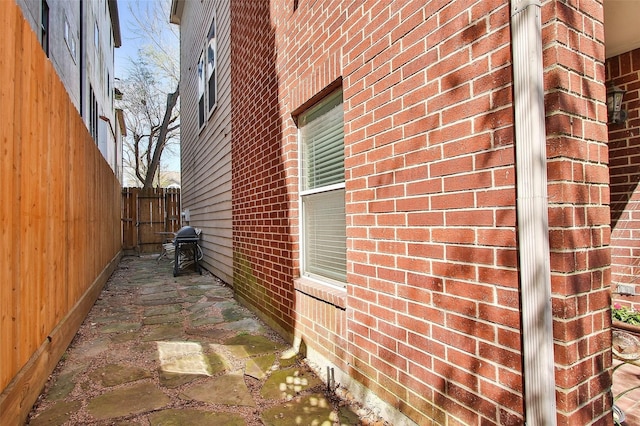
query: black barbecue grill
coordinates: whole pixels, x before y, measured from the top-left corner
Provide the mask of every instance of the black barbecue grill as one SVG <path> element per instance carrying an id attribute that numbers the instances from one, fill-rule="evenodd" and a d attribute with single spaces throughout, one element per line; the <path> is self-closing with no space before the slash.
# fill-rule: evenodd
<path id="1" fill-rule="evenodd" d="M 183 226 L 176 234 L 174 239 L 175 253 L 174 266 L 173 273 L 174 277 L 178 275 L 181 269 L 188 266 L 192 263 L 195 265 L 196 272 L 202 274 L 199 261 L 202 257 L 201 249 L 199 245 L 200 235 L 200 230 L 189 226 Z"/>

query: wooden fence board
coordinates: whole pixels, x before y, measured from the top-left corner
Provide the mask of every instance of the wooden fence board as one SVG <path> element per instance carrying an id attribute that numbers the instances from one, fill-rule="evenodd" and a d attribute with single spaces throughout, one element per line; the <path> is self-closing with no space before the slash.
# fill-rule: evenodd
<path id="1" fill-rule="evenodd" d="M 120 215 L 122 195 L 118 181 L 101 154 L 32 31 L 14 1 L 0 1 L 0 148 L 0 181 L 3 197 L 0 206 L 0 339 L 0 424 L 21 424 L 51 371 L 62 354 L 119 258 L 121 251 Z"/>
<path id="2" fill-rule="evenodd" d="M 122 215 L 123 249 L 128 250 L 134 250 L 138 253 L 159 253 L 162 249 L 162 243 L 168 238 L 165 233 L 178 231 L 181 223 L 180 196 L 180 190 L 172 188 L 153 188 L 149 189 L 133 188 L 124 188 L 122 192 L 122 200 L 123 210 Z"/>
<path id="3" fill-rule="evenodd" d="M 0 84 L 0 117 L 6 118 L 0 127 L 0 182 L 2 189 L 2 194 L 12 194 L 15 180 L 14 168 L 15 162 L 14 154 L 15 92 L 15 67 L 12 59 L 16 56 L 16 40 L 12 38 L 4 43 L 0 43 L 0 82 L 5 82 L 9 84 Z M 6 264 L 4 268 L 0 268 L 0 328 L 0 334 L 3 340 L 14 336 L 13 313 L 13 283 L 11 278 L 14 274 L 15 261 L 14 240 L 14 218 L 13 211 L 15 206 L 14 197 L 9 197 L 5 195 L 0 203 L 0 242 L 2 249 L 0 256 L 5 259 Z M 0 388 L 4 387 L 8 373 L 15 364 L 15 352 L 10 344 L 0 344 Z M 15 33 L 17 17 L 16 13 L 0 14 L 0 27 L 11 33 Z"/>

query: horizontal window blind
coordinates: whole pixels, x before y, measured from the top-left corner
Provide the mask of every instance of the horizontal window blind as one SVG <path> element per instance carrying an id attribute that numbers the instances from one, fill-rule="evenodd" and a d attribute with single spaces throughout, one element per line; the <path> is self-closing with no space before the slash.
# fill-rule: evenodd
<path id="1" fill-rule="evenodd" d="M 316 119 L 301 127 L 303 165 L 303 179 L 302 186 L 303 190 L 313 189 L 337 183 L 344 182 L 344 132 L 342 103 L 335 105 L 327 104 L 333 108 L 323 108 L 318 111 L 324 114 L 314 117 Z"/>
<path id="2" fill-rule="evenodd" d="M 330 95 L 322 102 L 299 117 L 301 154 L 301 179 L 303 226 L 304 274 L 342 283 L 346 283 L 346 228 L 344 174 L 344 117 L 341 90 Z"/>
<path id="3" fill-rule="evenodd" d="M 306 258 L 306 271 L 311 274 L 322 276 L 341 282 L 346 282 L 346 242 L 345 191 L 343 189 L 303 196 L 303 203 L 305 223 L 304 247 Z"/>

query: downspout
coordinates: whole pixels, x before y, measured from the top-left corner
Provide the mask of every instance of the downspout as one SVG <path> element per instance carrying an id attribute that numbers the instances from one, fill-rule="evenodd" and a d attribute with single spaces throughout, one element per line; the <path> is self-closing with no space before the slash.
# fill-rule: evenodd
<path id="1" fill-rule="evenodd" d="M 541 12 L 541 0 L 511 0 L 511 31 L 513 63 L 513 91 L 515 115 L 515 162 L 517 199 L 516 203 L 518 230 L 522 320 L 523 372 L 525 407 L 525 421 L 527 425 L 556 426 L 556 410 L 551 296 L 551 283 L 548 215 L 546 142 L 542 49 Z"/>

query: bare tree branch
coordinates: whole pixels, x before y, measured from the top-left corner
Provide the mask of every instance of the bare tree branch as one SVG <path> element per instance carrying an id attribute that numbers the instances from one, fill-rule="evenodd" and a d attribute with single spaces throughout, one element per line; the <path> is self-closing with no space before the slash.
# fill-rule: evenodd
<path id="1" fill-rule="evenodd" d="M 120 106 L 124 111 L 126 125 L 128 134 L 124 146 L 125 150 L 124 161 L 127 168 L 143 187 L 151 187 L 157 180 L 163 152 L 174 153 L 179 145 L 180 131 L 179 102 L 179 41 L 177 29 L 167 22 L 169 0 L 150 2 L 139 2 L 129 5 L 134 21 L 128 28 L 136 40 L 141 41 L 136 58 L 129 58 L 130 64 L 127 77 L 121 81 L 119 88 L 123 94 Z M 171 93 L 171 88 L 177 88 Z"/>

